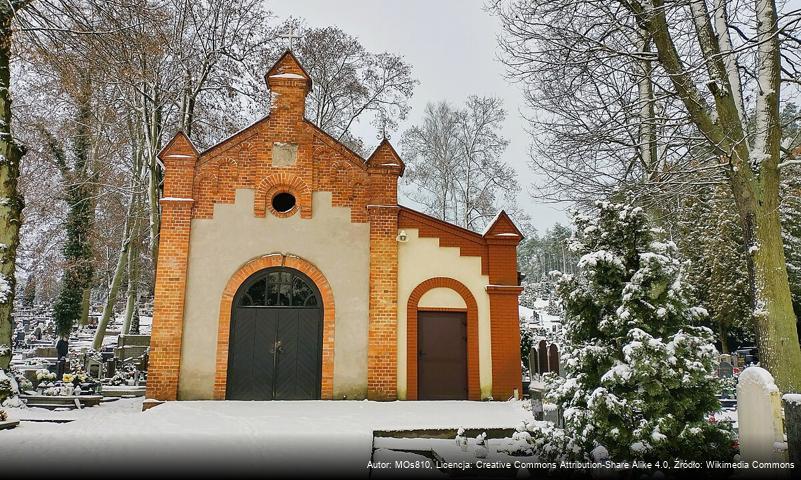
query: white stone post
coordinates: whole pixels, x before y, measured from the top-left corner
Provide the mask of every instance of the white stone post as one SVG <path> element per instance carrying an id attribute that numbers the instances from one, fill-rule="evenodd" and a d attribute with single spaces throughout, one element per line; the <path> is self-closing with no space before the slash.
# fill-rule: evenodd
<path id="1" fill-rule="evenodd" d="M 750 462 L 755 461 L 771 462 L 786 461 L 786 445 L 784 437 L 781 407 L 781 394 L 774 382 L 772 375 L 765 369 L 758 367 L 748 367 L 739 375 L 737 389 L 737 412 L 739 428 L 739 440 L 741 460 Z"/>

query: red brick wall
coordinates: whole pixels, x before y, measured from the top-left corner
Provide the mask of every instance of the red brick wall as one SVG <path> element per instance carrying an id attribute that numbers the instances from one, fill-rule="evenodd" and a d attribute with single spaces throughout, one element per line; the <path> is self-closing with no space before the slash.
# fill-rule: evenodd
<path id="1" fill-rule="evenodd" d="M 375 400 L 395 400 L 397 396 L 397 320 L 398 298 L 398 247 L 396 239 L 398 228 L 397 181 L 403 170 L 403 163 L 389 143 L 385 139 L 366 162 L 368 169 L 368 213 L 370 225 L 370 274 L 368 348 L 368 398 Z"/>
<path id="2" fill-rule="evenodd" d="M 520 362 L 518 297 L 522 290 L 517 284 L 516 246 L 523 237 L 505 213 L 501 213 L 485 234 L 481 235 L 441 221 L 424 214 L 402 207 L 399 216 L 399 228 L 417 228 L 421 237 L 439 238 L 439 245 L 443 247 L 459 247 L 461 256 L 476 256 L 482 258 L 482 274 L 488 275 L 490 284 L 486 288 L 490 303 L 490 340 L 492 364 L 492 395 L 495 400 L 505 400 L 513 395 L 514 389 L 520 389 L 522 371 Z M 416 349 L 412 350 L 410 345 L 408 353 L 409 377 L 408 386 L 410 399 L 416 399 Z M 409 344 L 416 341 L 416 313 L 410 309 L 408 314 L 410 324 L 415 323 L 413 332 L 409 331 Z"/>
<path id="3" fill-rule="evenodd" d="M 487 246 L 485 241 L 481 235 L 471 231 L 444 222 L 406 207 L 401 207 L 399 218 L 399 228 L 413 228 L 418 229 L 418 236 L 422 238 L 438 238 L 440 247 L 460 247 L 460 255 L 480 257 L 482 261 L 482 274 L 487 276 L 489 267 Z"/>
<path id="4" fill-rule="evenodd" d="M 193 173 L 197 154 L 187 138 L 180 133 L 162 152 L 160 156 L 165 165 L 164 192 L 165 198 L 161 200 L 162 209 L 158 259 L 155 286 L 155 295 L 147 390 L 147 398 L 162 400 L 174 400 L 177 396 L 183 326 L 184 304 L 191 221 Z"/>
<path id="5" fill-rule="evenodd" d="M 207 150 L 200 155 L 194 178 L 193 192 L 196 201 L 192 218 L 213 218 L 213 204 L 235 202 L 235 189 L 254 189 L 257 193 L 254 203 L 255 214 L 262 216 L 271 210 L 270 203 L 273 194 L 285 191 L 295 194 L 299 206 L 287 214 L 269 213 L 281 217 L 291 216 L 299 211 L 302 218 L 312 217 L 311 193 L 319 191 L 332 192 L 332 206 L 350 208 L 352 222 L 364 223 L 368 220 L 366 206 L 368 202 L 369 174 L 364 160 L 302 117 L 308 85 L 304 78 L 277 78 L 271 75 L 291 74 L 304 75 L 303 70 L 292 56 L 284 56 L 266 76 L 273 96 L 273 107 L 269 116 Z M 272 149 L 275 142 L 298 144 L 297 158 L 294 165 L 276 167 L 272 166 Z M 397 179 L 388 169 L 383 172 Z"/>

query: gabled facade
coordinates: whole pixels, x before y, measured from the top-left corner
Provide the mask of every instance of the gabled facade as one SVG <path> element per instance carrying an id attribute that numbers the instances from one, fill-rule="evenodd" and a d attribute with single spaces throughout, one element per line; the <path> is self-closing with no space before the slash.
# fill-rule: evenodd
<path id="1" fill-rule="evenodd" d="M 190 399 L 427 399 L 450 398 L 506 400 L 521 384 L 517 299 L 519 292 L 515 247 L 523 237 L 503 211 L 481 235 L 397 205 L 398 181 L 405 168 L 400 156 L 385 139 L 365 161 L 304 118 L 305 99 L 312 80 L 288 50 L 265 76 L 273 97 L 268 116 L 202 153 L 180 132 L 159 153 L 165 172 L 147 398 L 161 400 Z"/>

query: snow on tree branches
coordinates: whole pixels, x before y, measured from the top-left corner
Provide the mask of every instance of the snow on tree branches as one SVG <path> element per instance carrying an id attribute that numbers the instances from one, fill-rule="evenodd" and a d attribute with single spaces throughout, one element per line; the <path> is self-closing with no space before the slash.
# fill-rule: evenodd
<path id="1" fill-rule="evenodd" d="M 588 453 L 602 445 L 614 460 L 655 458 L 696 459 L 731 459 L 731 431 L 725 424 L 712 424 L 707 421 L 708 413 L 718 411 L 716 365 L 718 354 L 712 342 L 712 331 L 697 324 L 706 316 L 706 310 L 689 304 L 674 243 L 658 241 L 659 231 L 649 227 L 648 219 L 640 207 L 598 201 L 596 215 L 575 217 L 579 238 L 571 242 L 571 248 L 581 257 L 577 274 L 561 276 L 557 288 L 565 309 L 566 346 L 564 355 L 568 379 L 554 379 L 550 396 L 564 408 L 565 428 Z"/>

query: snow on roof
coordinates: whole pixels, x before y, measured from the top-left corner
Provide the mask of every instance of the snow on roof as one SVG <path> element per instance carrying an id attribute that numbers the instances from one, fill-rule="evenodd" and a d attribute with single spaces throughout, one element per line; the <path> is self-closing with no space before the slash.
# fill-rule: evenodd
<path id="1" fill-rule="evenodd" d="M 499 210 L 496 214 L 492 219 L 486 226 L 483 232 L 482 231 L 482 236 L 485 236 L 489 231 L 492 227 L 498 220 L 503 211 L 504 210 Z"/>
<path id="2" fill-rule="evenodd" d="M 519 317 L 523 318 L 527 320 L 531 319 L 532 318 L 534 314 L 534 310 L 521 305 L 519 305 Z"/>
<path id="3" fill-rule="evenodd" d="M 159 200 L 169 201 L 184 202 L 193 202 L 194 200 L 190 198 L 170 197 L 163 197 Z"/>
<path id="4" fill-rule="evenodd" d="M 284 73 L 280 74 L 270 75 L 269 79 L 270 78 L 284 78 L 301 79 L 305 79 L 307 78 L 302 75 L 301 75 L 293 73 Z"/>
<path id="5" fill-rule="evenodd" d="M 534 305 L 534 309 L 539 310 L 543 310 L 548 307 L 548 303 L 549 303 L 547 299 L 540 298 L 536 298 L 533 303 Z"/>

